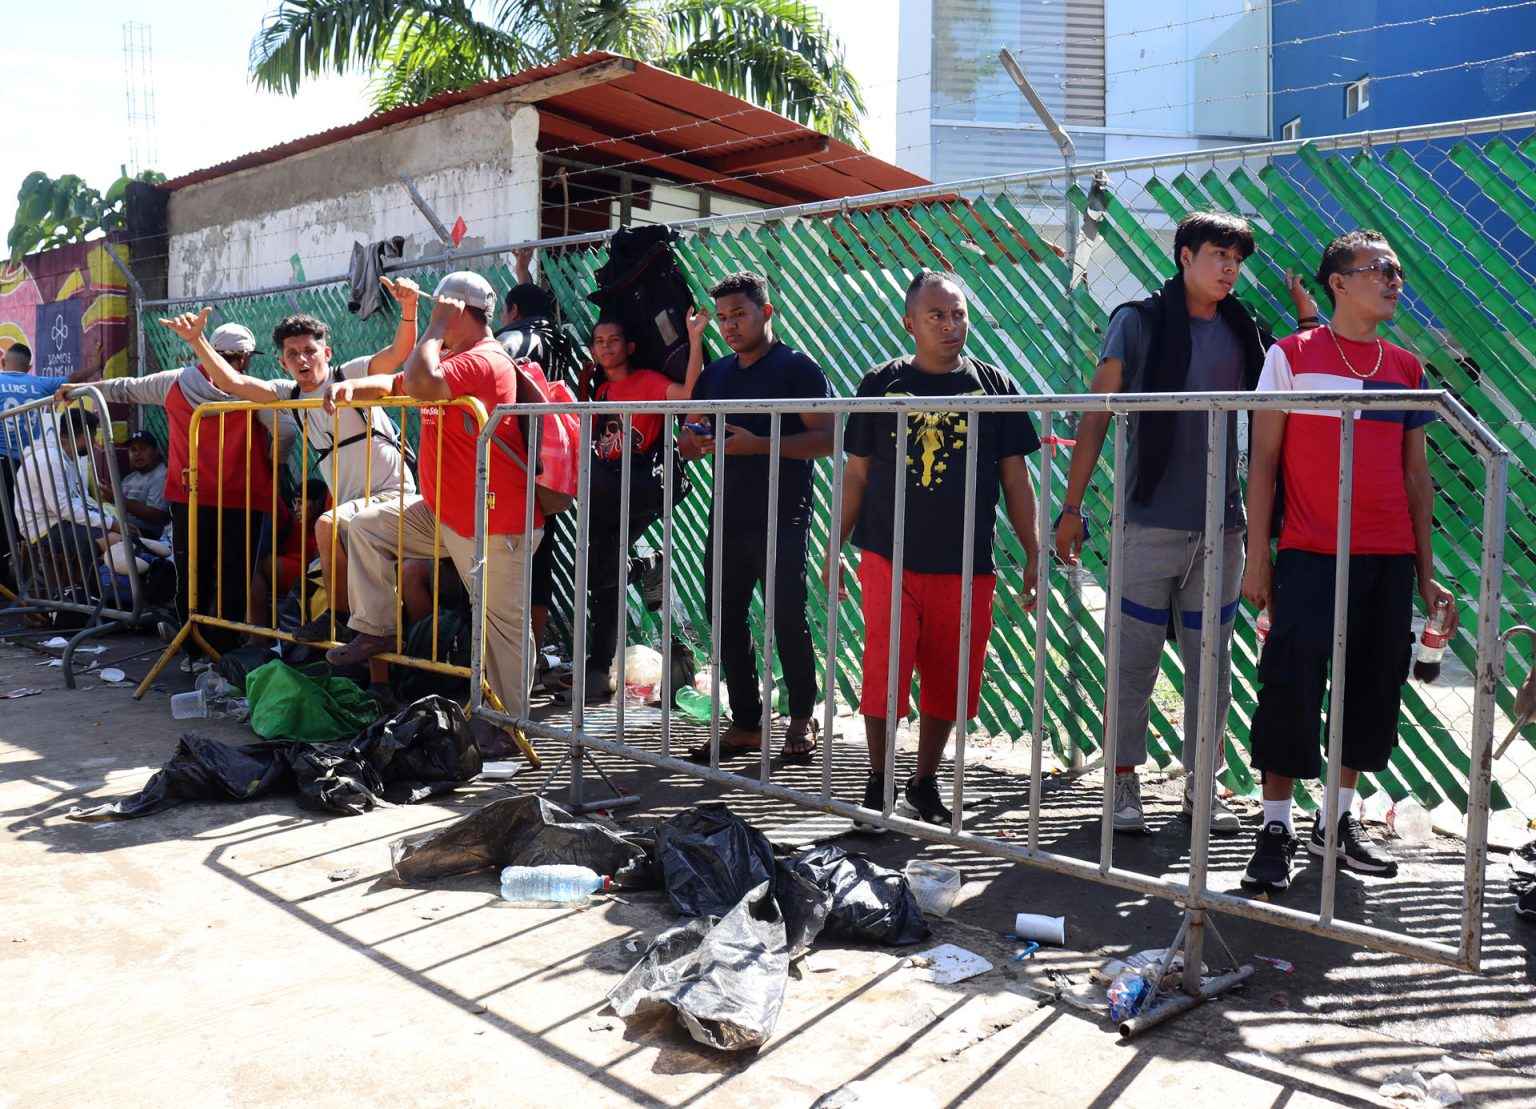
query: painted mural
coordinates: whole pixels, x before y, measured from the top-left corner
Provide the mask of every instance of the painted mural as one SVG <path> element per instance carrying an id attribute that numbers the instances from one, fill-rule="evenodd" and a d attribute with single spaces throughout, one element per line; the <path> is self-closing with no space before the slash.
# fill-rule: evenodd
<path id="1" fill-rule="evenodd" d="M 128 302 L 126 280 L 99 239 L 26 256 L 20 264 L 0 264 L 0 353 L 18 341 L 32 348 L 34 373 L 64 377 L 80 365 L 93 372 L 91 378 L 120 376 L 128 372 Z M 117 252 L 127 259 L 127 245 L 114 243 Z"/>

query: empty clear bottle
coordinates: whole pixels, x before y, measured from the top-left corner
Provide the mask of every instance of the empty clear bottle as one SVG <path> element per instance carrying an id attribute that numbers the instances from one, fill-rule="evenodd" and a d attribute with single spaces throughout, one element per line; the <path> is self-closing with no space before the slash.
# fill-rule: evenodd
<path id="1" fill-rule="evenodd" d="M 1448 599 L 1442 598 L 1435 602 L 1421 635 L 1417 658 L 1413 670 L 1414 677 L 1421 682 L 1428 683 L 1438 680 L 1441 670 L 1441 663 L 1451 630 L 1453 610 Z"/>
<path id="2" fill-rule="evenodd" d="M 501 872 L 501 893 L 504 900 L 522 903 L 570 903 L 584 900 L 594 893 L 611 888 L 611 880 L 585 867 L 564 864 L 532 867 L 520 866 L 508 866 Z"/>

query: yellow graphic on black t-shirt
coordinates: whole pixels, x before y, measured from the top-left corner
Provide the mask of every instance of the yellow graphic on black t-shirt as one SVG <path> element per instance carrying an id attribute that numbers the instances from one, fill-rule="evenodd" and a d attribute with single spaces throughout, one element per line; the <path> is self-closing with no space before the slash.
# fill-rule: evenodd
<path id="1" fill-rule="evenodd" d="M 908 469 L 920 488 L 934 488 L 941 485 L 953 459 L 965 449 L 968 424 L 965 412 L 915 412 L 909 414 L 907 460 Z M 983 395 L 983 390 L 978 389 L 962 395 Z M 910 396 L 914 394 L 891 393 L 890 396 Z M 890 434 L 894 440 L 894 429 Z"/>

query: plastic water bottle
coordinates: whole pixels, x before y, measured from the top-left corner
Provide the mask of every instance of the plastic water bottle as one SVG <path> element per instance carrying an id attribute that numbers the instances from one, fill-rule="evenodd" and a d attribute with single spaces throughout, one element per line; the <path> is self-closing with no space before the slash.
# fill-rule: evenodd
<path id="1" fill-rule="evenodd" d="M 508 866 L 501 872 L 501 893 L 504 900 L 522 903 L 570 903 L 584 900 L 594 893 L 611 888 L 611 879 L 599 875 L 589 868 L 572 865 L 548 865 L 536 867 Z"/>
<path id="2" fill-rule="evenodd" d="M 1140 1012 L 1153 992 L 1151 979 L 1135 968 L 1126 967 L 1116 977 L 1107 991 L 1110 1007 L 1110 1016 L 1115 1022 L 1129 1020 Z"/>
<path id="3" fill-rule="evenodd" d="M 1272 626 L 1272 618 L 1268 609 L 1263 609 L 1258 612 L 1255 623 L 1255 633 L 1258 646 L 1262 649 Z"/>
<path id="4" fill-rule="evenodd" d="M 1416 800 L 1410 797 L 1394 804 L 1387 813 L 1386 822 L 1389 828 L 1402 842 L 1415 844 L 1428 842 L 1433 837 L 1433 823 L 1430 813 Z"/>
<path id="5" fill-rule="evenodd" d="M 1417 658 L 1413 670 L 1414 677 L 1421 682 L 1428 683 L 1438 680 L 1441 670 L 1441 662 L 1450 633 L 1452 612 L 1449 600 L 1442 597 L 1435 602 L 1421 635 Z"/>
<path id="6" fill-rule="evenodd" d="M 685 687 L 675 691 L 675 701 L 679 710 L 692 719 L 701 723 L 709 723 L 712 718 L 712 697 L 691 687 Z"/>

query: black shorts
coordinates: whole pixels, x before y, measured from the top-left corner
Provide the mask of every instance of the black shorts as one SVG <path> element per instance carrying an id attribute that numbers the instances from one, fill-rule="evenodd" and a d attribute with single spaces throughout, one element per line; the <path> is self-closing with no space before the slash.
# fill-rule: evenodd
<path id="1" fill-rule="evenodd" d="M 554 556 L 556 547 L 561 545 L 558 535 L 558 517 L 547 517 L 544 526 L 544 534 L 531 559 L 530 605 L 548 607 L 551 603 L 553 594 Z"/>
<path id="2" fill-rule="evenodd" d="M 1258 665 L 1259 694 L 1250 732 L 1253 768 L 1293 779 L 1315 779 L 1321 776 L 1327 733 L 1322 717 L 1333 648 L 1333 603 L 1335 556 L 1283 549 L 1277 557 L 1274 574 L 1272 624 Z M 1396 745 L 1403 684 L 1407 679 L 1412 656 L 1412 621 L 1415 556 L 1405 555 L 1358 555 L 1350 557 L 1342 746 L 1342 766 L 1367 773 L 1385 769 Z"/>

